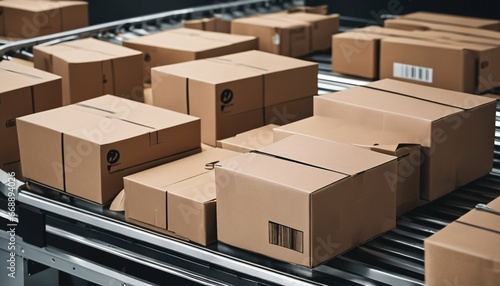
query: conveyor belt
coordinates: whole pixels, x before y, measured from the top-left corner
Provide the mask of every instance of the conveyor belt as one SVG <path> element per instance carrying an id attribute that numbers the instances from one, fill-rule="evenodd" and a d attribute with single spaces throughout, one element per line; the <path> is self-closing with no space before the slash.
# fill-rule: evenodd
<path id="1" fill-rule="evenodd" d="M 224 285 L 233 284 L 270 285 L 424 285 L 424 257 L 423 240 L 467 212 L 478 203 L 487 203 L 500 195 L 500 106 L 497 106 L 494 165 L 490 174 L 434 202 L 422 206 L 398 218 L 396 228 L 330 261 L 311 269 L 274 260 L 220 243 L 216 243 L 205 247 L 168 237 L 125 223 L 122 214 L 63 195 L 48 188 L 31 183 L 24 187 L 17 196 L 21 206 L 32 207 L 42 212 L 46 222 L 45 232 L 32 235 L 46 235 L 46 247 L 40 248 L 18 238 L 18 245 L 22 247 L 18 255 L 83 278 L 95 283 L 111 285 L 142 284 L 183 284 Z M 35 39 L 11 43 L 0 46 L 0 55 L 22 55 L 27 58 L 31 57 L 30 50 L 34 44 L 53 42 L 75 38 L 93 36 L 118 43 L 125 37 L 132 37 L 172 25 L 169 19 L 185 14 L 175 11 L 151 17 L 141 17 Z M 351 87 L 366 84 L 367 80 L 348 77 L 332 73 L 330 68 L 331 60 L 330 55 L 318 53 L 307 58 L 319 63 L 318 87 L 320 94 L 337 91 Z M 5 211 L 6 198 L 0 195 L 0 217 L 5 221 L 8 217 Z M 262 9 L 261 1 L 241 1 L 253 9 Z M 202 13 L 203 9 L 183 11 L 189 14 Z M 6 232 L 0 232 L 0 240 L 6 240 Z M 0 191 L 5 195 L 6 189 L 0 185 Z M 282 4 L 287 1 L 271 1 L 273 5 L 278 2 Z"/>

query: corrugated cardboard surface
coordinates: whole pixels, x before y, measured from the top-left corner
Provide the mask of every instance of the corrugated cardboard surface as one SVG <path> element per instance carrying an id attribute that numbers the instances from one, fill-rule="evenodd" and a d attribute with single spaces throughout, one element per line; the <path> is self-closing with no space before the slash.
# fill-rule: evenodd
<path id="1" fill-rule="evenodd" d="M 395 182 L 396 202 L 397 211 L 396 215 L 401 215 L 417 206 L 420 194 L 420 145 L 405 144 L 405 142 L 398 143 L 398 135 L 388 131 L 367 128 L 361 125 L 351 124 L 340 119 L 320 116 L 314 116 L 283 126 L 277 127 L 273 129 L 275 142 L 296 134 L 300 134 L 337 142 L 349 144 L 369 149 L 373 151 L 398 157 L 398 171 L 397 176 L 393 177 L 386 176 L 386 178 Z"/>
<path id="2" fill-rule="evenodd" d="M 221 149 L 212 149 L 207 151 L 141 172 L 128 176 L 124 178 L 125 192 L 125 212 L 128 219 L 141 222 L 146 227 L 154 230 L 158 228 L 169 231 L 199 244 L 206 245 L 216 240 L 215 184 L 213 164 L 220 161 L 237 155 L 239 153 Z"/>
<path id="3" fill-rule="evenodd" d="M 425 253 L 425 281 L 427 285 L 444 285 L 448 284 L 471 285 L 500 285 L 500 247 L 500 215 L 478 210 L 473 210 L 453 222 L 424 241 Z M 500 197 L 487 205 L 497 212 L 500 210 Z"/>
<path id="4" fill-rule="evenodd" d="M 279 126 L 278 125 L 270 124 L 262 127 L 238 134 L 236 136 L 217 141 L 217 147 L 224 149 L 242 153 L 246 153 L 264 147 L 273 143 L 273 129 Z"/>
<path id="5" fill-rule="evenodd" d="M 61 78 L 56 75 L 7 61 L 2 61 L 0 64 L 0 123 L 0 165 L 4 166 L 6 171 L 15 171 L 21 175 L 18 171 L 20 158 L 16 125 L 16 118 L 26 115 L 62 106 L 61 85 Z"/>
<path id="6" fill-rule="evenodd" d="M 423 190 L 421 198 L 428 200 L 433 200 L 490 172 L 492 161 L 493 145 L 489 143 L 493 140 L 494 132 L 495 101 L 488 98 L 412 84 L 387 79 L 372 83 L 364 87 L 354 88 L 328 95 L 315 98 L 315 115 L 326 116 L 340 118 L 348 122 L 364 125 L 369 128 L 392 131 L 399 136 L 398 142 L 414 143 L 422 145 L 424 162 L 421 174 L 421 183 Z"/>
<path id="7" fill-rule="evenodd" d="M 256 49 L 257 47 L 257 38 L 250 36 L 234 35 L 222 33 L 184 28 L 177 29 L 159 32 L 129 40 L 124 40 L 123 45 L 143 52 L 144 56 L 143 66 L 146 81 L 151 81 L 150 69 L 154 67 L 213 57 Z"/>
<path id="8" fill-rule="evenodd" d="M 184 26 L 185 28 L 196 29 L 200 30 L 217 32 L 226 33 L 230 33 L 230 21 L 222 19 L 223 18 L 212 17 L 214 18 L 207 18 L 191 20 L 184 21 Z"/>
<path id="9" fill-rule="evenodd" d="M 121 97 L 135 100 L 140 102 L 144 101 L 143 92 L 142 53 L 134 50 L 95 39 L 89 38 L 66 42 L 50 46 L 34 46 L 34 63 L 36 68 L 44 70 L 60 75 L 63 79 L 63 104 L 65 105 L 78 102 L 100 96 L 104 94 L 115 94 Z"/>
<path id="10" fill-rule="evenodd" d="M 94 99 L 44 112 L 22 117 L 17 119 L 20 151 L 24 176 L 33 180 L 100 204 L 108 203 L 123 187 L 122 177 L 162 163 L 170 161 L 178 156 L 185 156 L 200 150 L 199 119 L 186 115 L 113 96 L 105 95 Z"/>
<path id="11" fill-rule="evenodd" d="M 409 13 L 400 17 L 403 19 L 410 19 L 428 22 L 432 22 L 460 26 L 474 28 L 478 28 L 490 30 L 499 31 L 500 29 L 500 20 L 486 19 L 445 14 L 426 12 L 419 12 Z"/>
<path id="12" fill-rule="evenodd" d="M 394 227 L 395 221 L 395 194 L 389 190 L 388 182 L 382 177 L 385 172 L 396 172 L 396 162 L 395 157 L 376 153 L 357 147 L 304 136 L 295 135 L 261 149 L 256 153 L 247 153 L 227 160 L 216 165 L 218 239 L 223 242 L 277 259 L 306 266 L 312 267 L 329 259 L 358 244 Z M 279 225 L 295 235 L 290 241 L 284 237 L 274 237 L 272 225 Z M 277 239 L 278 244 L 272 243 L 273 237 Z M 373 204 L 374 200 L 381 204 Z"/>
<path id="13" fill-rule="evenodd" d="M 236 19 L 231 21 L 231 33 L 241 35 L 250 35 L 258 38 L 258 49 L 267 52 L 286 56 L 297 57 L 306 55 L 311 52 L 310 47 L 310 24 L 305 22 L 291 19 L 286 19 L 275 14 L 249 17 Z"/>
<path id="14" fill-rule="evenodd" d="M 0 17 L 0 35 L 17 38 L 30 38 L 84 27 L 88 26 L 88 4 L 84 1 L 1 1 L 0 6 L 2 10 Z"/>
<path id="15" fill-rule="evenodd" d="M 215 146 L 217 140 L 223 139 L 261 126 L 267 123 L 284 124 L 304 118 L 312 114 L 312 96 L 317 93 L 317 64 L 305 61 L 257 51 L 249 51 L 220 57 L 158 67 L 152 70 L 153 78 L 153 103 L 158 106 L 200 117 L 202 124 L 202 141 L 207 144 Z M 286 86 L 283 82 L 289 82 Z"/>

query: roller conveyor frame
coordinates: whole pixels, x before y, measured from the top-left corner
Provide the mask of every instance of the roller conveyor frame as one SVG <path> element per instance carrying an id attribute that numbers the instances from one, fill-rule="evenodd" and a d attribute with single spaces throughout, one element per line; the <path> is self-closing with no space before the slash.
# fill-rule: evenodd
<path id="1" fill-rule="evenodd" d="M 18 182 L 18 206 L 27 215 L 44 222 L 42 228 L 35 228 L 32 233 L 23 228 L 22 217 L 19 232 L 25 234 L 16 236 L 16 251 L 19 269 L 25 276 L 41 271 L 27 262 L 35 262 L 101 285 L 140 285 L 163 284 L 172 280 L 187 284 L 195 283 L 203 285 L 334 285 L 424 285 L 424 259 L 423 240 L 470 210 L 478 203 L 486 203 L 500 195 L 500 109 L 497 105 L 494 167 L 490 174 L 434 202 L 422 206 L 398 218 L 396 228 L 342 255 L 312 269 L 274 260 L 220 243 L 216 243 L 204 247 L 143 229 L 125 222 L 122 214 L 112 212 L 31 182 L 24 184 Z M 173 11 L 119 21 L 32 39 L 4 43 L 0 48 L 0 54 L 7 58 L 12 55 L 31 58 L 31 48 L 37 44 L 49 44 L 76 38 L 95 37 L 118 43 L 125 37 L 134 37 L 144 32 L 179 26 L 179 20 L 201 17 L 216 11 L 250 11 L 275 5 L 274 9 L 285 8 L 295 1 L 266 1 L 250 0 Z M 366 84 L 370 81 L 330 73 L 331 58 L 319 53 L 306 58 L 319 63 L 318 87 L 320 94 L 342 90 L 351 87 Z M 0 183 L 0 219 L 3 229 L 9 222 L 9 215 L 4 209 L 8 189 Z M 9 238 L 7 231 L 0 231 L 0 253 L 7 252 L 6 246 Z M 6 275 L 0 269 L 0 285 L 7 285 Z M 0 170 L 0 181 L 5 182 L 7 178 L 5 173 Z M 23 285 L 23 279 L 18 279 L 14 285 Z"/>

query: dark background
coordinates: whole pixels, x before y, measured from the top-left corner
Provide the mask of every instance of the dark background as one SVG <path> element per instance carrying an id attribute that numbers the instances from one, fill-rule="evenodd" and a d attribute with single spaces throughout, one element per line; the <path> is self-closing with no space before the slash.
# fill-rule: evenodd
<path id="1" fill-rule="evenodd" d="M 380 14 L 392 14 L 391 10 L 397 14 L 404 14 L 416 11 L 430 11 L 461 15 L 496 19 L 500 19 L 500 0 L 494 0 L 391 0 L 387 1 L 377 0 L 306 0 L 306 4 L 311 6 L 323 4 L 328 4 L 331 12 L 339 13 L 347 18 L 351 17 L 360 19 L 359 26 L 363 22 L 378 22 Z M 89 4 L 90 24 L 95 24 L 134 17 L 172 10 L 212 4 L 220 2 L 229 2 L 220 0 L 185 0 L 179 1 L 139 0 L 88 0 Z M 350 25 L 355 22 L 348 21 L 347 24 Z"/>

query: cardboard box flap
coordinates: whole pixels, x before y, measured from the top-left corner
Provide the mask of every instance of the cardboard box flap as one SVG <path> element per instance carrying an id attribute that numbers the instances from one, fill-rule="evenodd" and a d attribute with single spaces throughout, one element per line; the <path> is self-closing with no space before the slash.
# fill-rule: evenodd
<path id="1" fill-rule="evenodd" d="M 445 43 L 431 42 L 427 40 L 421 39 L 402 38 L 398 37 L 388 37 L 383 39 L 383 41 L 395 43 L 399 43 L 408 44 L 419 46 L 427 46 L 431 47 L 444 48 L 454 50 L 462 50 L 466 49 L 464 48 L 463 47 Z"/>
<path id="2" fill-rule="evenodd" d="M 290 58 L 290 57 L 272 54 L 260 51 L 252 50 L 254 51 L 249 51 L 213 58 L 215 59 L 232 62 L 236 64 L 241 63 L 239 64 L 247 65 L 247 63 L 251 62 L 253 68 L 260 69 L 266 73 L 277 72 L 300 68 L 311 66 L 316 66 L 319 64 L 303 60 Z"/>
<path id="3" fill-rule="evenodd" d="M 49 81 L 57 80 L 62 77 L 37 69 L 28 67 L 18 64 L 7 61 L 0 61 L 0 93 L 2 93 L 13 90 L 43 83 Z"/>
<path id="4" fill-rule="evenodd" d="M 169 186 L 168 193 L 194 201 L 200 203 L 206 203 L 214 201 L 216 197 L 215 172 L 213 170 L 205 172 L 193 177 L 180 181 Z"/>
<path id="5" fill-rule="evenodd" d="M 113 200 L 111 204 L 109 209 L 112 211 L 124 211 L 125 209 L 125 192 L 123 189 Z"/>
<path id="6" fill-rule="evenodd" d="M 292 19 L 286 20 L 281 17 L 274 15 L 263 15 L 261 16 L 249 17 L 233 20 L 235 21 L 248 24 L 267 27 L 272 26 L 276 28 L 287 29 L 294 29 L 303 28 L 309 25 L 301 21 L 294 20 Z"/>
<path id="7" fill-rule="evenodd" d="M 218 162 L 240 154 L 235 152 L 221 149 L 214 148 L 182 159 L 178 160 L 144 171 L 126 177 L 128 180 L 140 183 L 156 189 L 162 189 L 166 192 L 169 186 L 181 181 L 198 176 L 201 174 L 209 172 L 214 168 L 213 166 L 214 162 Z"/>
<path id="8" fill-rule="evenodd" d="M 416 35 L 423 35 L 421 36 L 440 38 L 449 40 L 456 41 L 472 43 L 479 43 L 498 46 L 500 43 L 500 39 L 482 38 L 484 37 L 469 35 L 465 35 L 442 31 L 426 30 L 428 31 L 413 31 L 412 33 Z"/>
<path id="9" fill-rule="evenodd" d="M 486 210 L 478 209 L 477 208 L 460 217 L 457 221 L 468 225 L 477 227 L 486 230 L 492 231 L 500 234 L 500 197 L 491 202 L 487 205 L 491 210 L 491 212 Z"/>
<path id="10" fill-rule="evenodd" d="M 249 149 L 258 149 L 269 145 L 273 143 L 273 129 L 279 126 L 278 125 L 271 124 L 258 128 L 245 132 L 235 135 L 237 136 L 227 138 L 223 140 L 218 140 L 218 146 L 222 146 L 223 148 L 228 145 L 235 146 L 240 146 L 245 147 Z"/>
<path id="11" fill-rule="evenodd" d="M 98 40 L 92 38 L 88 38 L 57 44 L 58 45 L 49 46 L 35 47 L 41 51 L 58 57 L 69 63 L 80 63 L 95 62 L 114 59 L 120 57 L 136 56 L 142 54 L 142 52 L 125 47 Z"/>
<path id="12" fill-rule="evenodd" d="M 258 150 L 260 152 L 301 163 L 352 176 L 366 171 L 396 159 L 395 157 L 374 152 L 361 148 L 347 144 L 339 143 L 322 139 L 299 135 L 294 135 Z"/>
<path id="13" fill-rule="evenodd" d="M 459 108 L 465 110 L 475 108 L 479 106 L 493 102 L 495 100 L 485 97 L 459 92 L 436 88 L 389 79 L 383 79 L 366 85 L 365 87 L 373 88 L 379 90 L 400 94 L 415 98 L 448 106 Z"/>
<path id="14" fill-rule="evenodd" d="M 377 33 L 373 33 L 365 31 L 362 29 L 355 29 L 357 30 L 353 30 L 346 32 L 340 33 L 333 35 L 333 38 L 338 39 L 351 39 L 360 41 L 379 40 L 385 37 L 385 35 L 381 35 Z"/>
<path id="15" fill-rule="evenodd" d="M 216 58 L 211 59 L 206 59 L 163 66 L 152 68 L 155 70 L 163 73 L 176 75 L 193 80 L 197 80 L 214 84 L 216 84 L 245 79 L 250 77 L 261 76 L 262 72 L 260 68 L 246 65 L 233 64 L 232 62 L 219 60 Z M 217 69 L 217 73 L 213 71 Z M 221 68 L 223 64 L 224 69 Z"/>
<path id="16" fill-rule="evenodd" d="M 108 118 L 112 118 L 149 129 L 149 132 L 156 132 L 174 126 L 199 120 L 196 117 L 172 111 L 165 112 L 165 109 L 149 105 L 142 104 L 122 98 L 111 95 L 105 95 L 72 105 L 77 109 L 88 112 L 92 112 Z"/>
<path id="17" fill-rule="evenodd" d="M 436 13 L 419 11 L 411 13 L 401 16 L 401 18 L 406 19 L 423 20 L 423 21 L 457 25 L 461 26 L 474 27 L 479 27 L 491 25 L 500 25 L 500 21 L 498 20 L 479 18 L 462 16 L 458 16 Z"/>
<path id="18" fill-rule="evenodd" d="M 338 18 L 340 14 L 334 14 L 326 15 L 318 14 L 303 12 L 293 12 L 295 13 L 286 14 L 286 17 L 296 20 L 311 22 L 317 21 L 326 20 L 333 18 Z"/>
<path id="19" fill-rule="evenodd" d="M 240 43 L 244 41 L 251 41 L 255 39 L 255 37 L 251 36 L 238 35 L 198 30 L 185 28 L 179 28 L 179 29 L 164 31 L 144 36 L 129 40 L 127 42 L 161 48 L 166 48 L 176 50 L 195 52 L 199 52 L 228 46 L 228 45 Z"/>
<path id="20" fill-rule="evenodd" d="M 241 176 L 248 176 L 269 182 L 290 187 L 299 192 L 310 194 L 331 184 L 342 180 L 348 177 L 346 175 L 316 167 L 311 166 L 273 157 L 268 155 L 253 153 L 246 153 L 226 160 L 216 164 L 216 169 L 226 169 L 236 173 Z M 223 181 L 217 180 L 218 184 Z"/>
<path id="21" fill-rule="evenodd" d="M 57 9 L 73 6 L 88 5 L 85 1 L 0 1 L 0 7 L 10 8 L 34 12 L 39 12 Z"/>
<path id="22" fill-rule="evenodd" d="M 352 88 L 339 92 L 320 96 L 326 99 L 330 99 L 341 102 L 346 104 L 363 106 L 363 108 L 410 116 L 420 120 L 432 121 L 437 120 L 449 115 L 463 111 L 448 105 L 436 104 L 435 102 L 423 100 L 418 97 L 406 96 L 399 94 L 384 91 L 376 89 L 379 85 L 378 84 L 372 85 L 369 84 L 369 88 L 365 87 L 358 87 Z M 386 87 L 391 89 L 389 79 L 385 79 L 377 82 L 384 82 Z M 408 93 L 405 88 L 405 93 Z"/>

